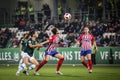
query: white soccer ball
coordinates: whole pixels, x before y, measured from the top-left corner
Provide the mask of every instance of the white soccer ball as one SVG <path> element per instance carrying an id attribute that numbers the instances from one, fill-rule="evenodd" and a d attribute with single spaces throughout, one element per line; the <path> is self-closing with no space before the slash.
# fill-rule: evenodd
<path id="1" fill-rule="evenodd" d="M 7 68 L 8 67 L 11 65 L 7 64 Z"/>
<path id="2" fill-rule="evenodd" d="M 71 65 L 74 67 L 75 67 L 75 64 Z"/>
<path id="3" fill-rule="evenodd" d="M 70 20 L 72 17 L 70 13 L 65 13 L 64 16 L 65 21 L 66 20 Z"/>

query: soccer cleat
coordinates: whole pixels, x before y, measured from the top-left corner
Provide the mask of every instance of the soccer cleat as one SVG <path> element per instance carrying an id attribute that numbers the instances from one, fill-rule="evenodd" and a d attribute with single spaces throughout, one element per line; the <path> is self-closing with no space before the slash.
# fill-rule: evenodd
<path id="1" fill-rule="evenodd" d="M 37 72 L 34 72 L 35 77 L 36 76 L 37 76 L 41 75 Z"/>
<path id="2" fill-rule="evenodd" d="M 89 73 L 92 73 L 92 70 L 89 70 Z"/>
<path id="3" fill-rule="evenodd" d="M 17 71 L 16 74 L 16 76 L 19 76 L 20 74 L 21 73 Z"/>
<path id="4" fill-rule="evenodd" d="M 56 71 L 56 74 L 63 75 L 63 73 L 59 71 Z"/>
<path id="5" fill-rule="evenodd" d="M 28 71 L 23 71 L 24 74 L 28 76 L 29 76 L 29 75 Z"/>

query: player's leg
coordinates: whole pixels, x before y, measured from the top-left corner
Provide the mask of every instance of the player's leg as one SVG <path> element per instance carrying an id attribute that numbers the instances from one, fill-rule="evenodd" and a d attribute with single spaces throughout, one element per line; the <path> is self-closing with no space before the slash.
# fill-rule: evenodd
<path id="1" fill-rule="evenodd" d="M 18 77 L 20 73 L 24 68 L 26 70 L 27 69 L 26 65 L 28 64 L 28 58 L 29 57 L 25 56 L 21 59 L 23 59 L 23 62 L 20 67 L 16 73 L 16 74 Z"/>
<path id="2" fill-rule="evenodd" d="M 24 74 L 29 75 L 28 71 L 33 70 L 37 65 L 38 67 L 38 62 L 34 57 L 30 57 L 29 55 L 29 59 L 31 63 L 31 64 L 27 70 L 23 71 Z"/>
<path id="3" fill-rule="evenodd" d="M 35 76 L 39 70 L 49 61 L 49 57 L 51 57 L 49 55 L 45 55 L 45 59 L 41 62 L 40 63 L 36 69 L 35 72 Z"/>
<path id="4" fill-rule="evenodd" d="M 21 58 L 19 61 L 18 69 L 19 67 L 20 69 L 21 64 L 23 63 L 23 59 Z"/>
<path id="5" fill-rule="evenodd" d="M 86 54 L 85 55 L 85 51 L 81 51 L 80 56 L 81 54 L 80 59 L 81 63 L 87 68 L 88 68 L 88 64 L 86 63 L 84 59 Z"/>
<path id="6" fill-rule="evenodd" d="M 59 59 L 56 70 L 56 73 L 59 74 L 63 75 L 64 74 L 60 72 L 60 69 L 64 60 L 64 57 L 59 53 L 54 56 L 55 57 Z"/>
<path id="7" fill-rule="evenodd" d="M 92 62 L 91 57 L 91 53 L 90 53 L 88 54 L 87 55 L 88 62 L 89 66 L 88 64 L 89 68 L 89 72 L 92 73 Z"/>
<path id="8" fill-rule="evenodd" d="M 23 64 L 23 59 L 20 59 L 17 72 L 16 71 L 16 76 L 20 76 L 19 75 L 21 68 L 22 62 Z"/>
<path id="9" fill-rule="evenodd" d="M 38 65 L 38 63 L 36 59 L 34 57 L 27 54 L 28 58 L 31 63 L 31 64 L 28 69 L 24 70 L 23 73 L 27 75 L 29 75 L 28 71 L 33 69 L 37 66 L 35 65 Z"/>
<path id="10" fill-rule="evenodd" d="M 88 68 L 88 65 L 85 60 L 84 61 L 85 56 L 80 56 L 80 60 L 83 65 L 87 68 Z"/>
<path id="11" fill-rule="evenodd" d="M 38 61 L 33 57 L 31 57 L 30 60 L 31 64 L 32 63 L 29 67 L 28 70 L 31 70 L 38 66 Z"/>

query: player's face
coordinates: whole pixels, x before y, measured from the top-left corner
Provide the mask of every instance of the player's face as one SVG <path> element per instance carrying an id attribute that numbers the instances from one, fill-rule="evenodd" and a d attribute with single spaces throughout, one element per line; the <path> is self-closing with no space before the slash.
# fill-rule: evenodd
<path id="1" fill-rule="evenodd" d="M 85 26 L 84 31 L 85 33 L 89 33 L 89 29 L 86 27 Z"/>
<path id="2" fill-rule="evenodd" d="M 34 35 L 36 38 L 38 37 L 38 33 L 36 31 Z"/>

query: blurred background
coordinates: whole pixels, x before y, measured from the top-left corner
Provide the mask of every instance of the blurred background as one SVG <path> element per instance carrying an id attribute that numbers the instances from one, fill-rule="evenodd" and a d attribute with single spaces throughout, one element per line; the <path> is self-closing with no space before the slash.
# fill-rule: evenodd
<path id="1" fill-rule="evenodd" d="M 113 62 L 113 57 L 117 60 L 119 61 L 115 63 L 120 63 L 119 51 L 120 49 L 120 0 L 0 0 L 0 48 L 6 49 L 9 48 L 17 48 L 19 47 L 19 43 L 23 34 L 30 30 L 31 29 L 35 29 L 39 34 L 38 40 L 39 38 L 40 42 L 47 40 L 51 34 L 50 29 L 54 26 L 60 29 L 60 36 L 62 40 L 60 41 L 64 43 L 65 44 L 59 44 L 59 47 L 66 48 L 75 48 L 80 46 L 78 45 L 77 44 L 77 39 L 83 31 L 84 26 L 88 25 L 90 29 L 90 33 L 91 33 L 95 36 L 98 47 L 102 47 L 103 48 L 98 51 L 106 51 L 103 49 L 107 48 L 105 49 L 109 52 L 104 54 L 106 55 L 108 60 L 112 60 Z M 63 17 L 65 13 L 69 13 L 72 15 L 72 19 L 69 21 L 64 20 L 64 17 Z M 105 60 L 106 58 L 102 52 L 99 52 L 98 59 L 101 55 L 101 59 L 97 61 L 103 60 L 102 59 L 102 55 L 103 56 Z M 116 50 L 115 48 L 111 49 L 111 47 L 118 47 L 117 52 L 111 52 Z M 0 56 L 4 58 L 2 52 Z M 48 45 L 44 45 L 45 48 Z M 115 55 L 111 55 L 113 54 L 112 53 L 115 53 Z M 110 61 L 109 63 L 114 63 Z M 3 54 L 5 51 L 4 49 Z M 9 57 L 9 56 L 10 55 L 6 56 Z"/>
<path id="2" fill-rule="evenodd" d="M 32 28 L 37 30 L 40 34 L 39 39 L 44 40 L 46 40 L 50 35 L 49 28 L 53 25 L 60 29 L 61 35 L 62 39 L 63 37 L 63 42 L 67 43 L 68 44 L 64 46 L 66 47 L 77 46 L 75 43 L 76 43 L 76 40 L 75 39 L 81 34 L 82 30 L 85 25 L 89 25 L 91 30 L 91 33 L 96 37 L 96 41 L 99 47 L 100 46 L 120 46 L 120 40 L 119 42 L 120 36 L 120 0 L 0 0 L 0 47 L 2 48 L 9 47 L 13 47 L 11 46 L 17 47 L 20 39 L 24 33 L 25 31 L 29 31 Z M 71 14 L 72 15 L 72 19 L 70 20 L 69 24 L 65 21 L 63 16 L 66 12 Z M 62 47 L 64 47 L 63 45 L 59 45 Z M 44 31 L 47 30 L 49 31 Z"/>

